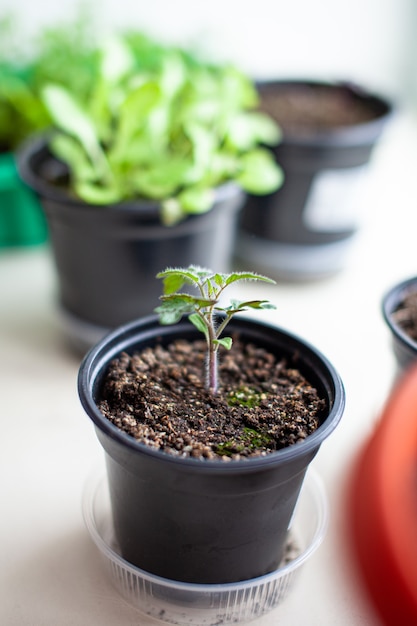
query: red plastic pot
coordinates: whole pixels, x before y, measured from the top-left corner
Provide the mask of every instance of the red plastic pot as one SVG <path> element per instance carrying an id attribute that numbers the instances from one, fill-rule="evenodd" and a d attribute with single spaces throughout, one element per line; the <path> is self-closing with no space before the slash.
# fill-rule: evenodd
<path id="1" fill-rule="evenodd" d="M 349 496 L 349 518 L 353 549 L 368 592 L 383 623 L 387 625 L 410 626 L 417 623 L 417 368 L 415 365 L 396 385 L 387 402 L 375 432 L 363 449 L 355 466 Z"/>

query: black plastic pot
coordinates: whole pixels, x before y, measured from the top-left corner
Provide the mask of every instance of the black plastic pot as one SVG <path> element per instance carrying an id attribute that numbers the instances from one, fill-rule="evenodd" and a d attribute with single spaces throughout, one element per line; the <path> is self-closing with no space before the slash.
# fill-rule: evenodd
<path id="1" fill-rule="evenodd" d="M 113 206 L 92 206 L 68 195 L 64 186 L 58 187 L 55 181 L 63 176 L 63 167 L 48 151 L 43 138 L 26 145 L 19 154 L 19 169 L 21 177 L 39 196 L 47 219 L 58 278 L 59 300 L 68 334 L 84 348 L 90 347 L 110 329 L 141 316 L 151 314 L 159 302 L 160 284 L 155 278 L 156 273 L 168 266 L 186 266 L 193 264 L 211 268 L 221 272 L 228 271 L 233 248 L 238 210 L 242 207 L 244 194 L 235 184 L 227 184 L 217 189 L 213 208 L 206 214 L 191 216 L 172 228 L 161 225 L 158 204 L 149 202 L 128 202 Z"/>
<path id="2" fill-rule="evenodd" d="M 275 193 L 260 197 L 250 196 L 242 210 L 237 241 L 237 256 L 259 270 L 283 279 L 300 280 L 325 277 L 343 269 L 360 223 L 360 216 L 366 208 L 361 203 L 361 191 L 371 154 L 393 110 L 392 105 L 384 99 L 367 93 L 351 84 L 304 81 L 270 81 L 259 84 L 260 97 L 266 109 L 282 125 L 283 139 L 274 149 L 275 158 L 284 171 L 284 183 Z M 343 111 L 348 113 L 359 107 L 369 111 L 370 120 L 343 126 L 310 128 L 295 121 L 286 127 L 278 111 L 274 111 L 274 102 L 287 97 L 290 89 L 291 97 L 286 113 L 297 109 L 297 101 L 302 101 L 311 94 L 325 102 L 326 95 L 336 96 Z"/>
<path id="3" fill-rule="evenodd" d="M 144 570 L 173 580 L 200 583 L 224 583 L 250 579 L 274 570 L 280 562 L 288 528 L 306 470 L 322 444 L 338 424 L 344 409 L 345 396 L 342 382 L 333 367 L 317 350 L 300 339 L 276 327 L 242 318 L 232 320 L 229 332 L 238 333 L 242 339 L 267 348 L 300 369 L 326 399 L 327 408 L 319 428 L 303 442 L 263 457 L 231 462 L 174 457 L 140 443 L 117 428 L 101 414 L 96 405 L 103 377 L 110 361 L 122 351 L 132 352 L 157 342 L 168 343 L 179 337 L 194 339 L 201 336 L 186 319 L 175 326 L 160 326 L 157 319 L 152 316 L 122 327 L 105 338 L 86 355 L 79 370 L 78 387 L 82 405 L 95 426 L 98 438 L 105 451 L 114 525 L 121 552 L 125 559 Z"/>
<path id="4" fill-rule="evenodd" d="M 417 342 L 410 337 L 393 318 L 393 314 L 398 308 L 408 293 L 417 292 L 417 277 L 413 277 L 394 285 L 384 296 L 382 302 L 382 309 L 383 317 L 391 334 L 391 338 L 393 350 L 396 359 L 398 372 L 400 374 L 410 367 L 413 363 L 417 361 Z"/>

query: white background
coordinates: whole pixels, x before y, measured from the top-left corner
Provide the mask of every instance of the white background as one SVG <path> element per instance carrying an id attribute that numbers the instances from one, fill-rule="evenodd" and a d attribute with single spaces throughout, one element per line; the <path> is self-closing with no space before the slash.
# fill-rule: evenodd
<path id="1" fill-rule="evenodd" d="M 416 47 L 414 43 L 417 33 L 417 8 L 414 0 L 273 0 L 98 0 L 86 4 L 95 15 L 94 20 L 100 32 L 109 33 L 115 29 L 129 27 L 145 31 L 181 44 L 197 46 L 216 58 L 232 60 L 256 77 L 285 76 L 315 76 L 353 80 L 386 93 L 407 97 L 416 91 L 417 79 Z M 77 14 L 79 3 L 72 0 L 1 0 L 1 14 L 10 10 L 19 18 L 23 35 L 32 35 L 41 25 L 58 23 Z"/>

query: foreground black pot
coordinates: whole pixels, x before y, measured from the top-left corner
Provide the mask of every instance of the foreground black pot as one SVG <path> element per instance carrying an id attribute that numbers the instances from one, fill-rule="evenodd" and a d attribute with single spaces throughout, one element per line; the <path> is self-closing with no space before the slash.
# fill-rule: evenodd
<path id="1" fill-rule="evenodd" d="M 382 312 L 385 321 L 391 334 L 392 345 L 397 364 L 398 374 L 400 375 L 414 363 L 417 361 L 417 342 L 413 340 L 397 322 L 394 315 L 408 294 L 417 292 L 417 277 L 413 277 L 393 285 L 385 295 L 382 301 Z"/>
<path id="2" fill-rule="evenodd" d="M 242 205 L 244 194 L 235 184 L 225 185 L 217 190 L 214 207 L 208 213 L 189 217 L 176 226 L 166 227 L 160 223 L 158 204 L 149 202 L 128 202 L 113 206 L 92 206 L 68 195 L 63 186 L 59 187 L 56 183 L 65 173 L 61 164 L 50 154 L 43 138 L 25 145 L 19 156 L 19 171 L 24 181 L 38 194 L 47 218 L 58 278 L 59 300 L 68 334 L 84 348 L 92 345 L 109 330 L 138 317 L 150 314 L 159 303 L 160 286 L 155 279 L 157 272 L 169 266 L 186 266 L 194 264 L 224 272 L 228 271 L 232 252 L 238 211 Z"/>
<path id="3" fill-rule="evenodd" d="M 178 458 L 148 447 L 118 429 L 100 413 L 96 405 L 102 381 L 110 361 L 122 351 L 132 352 L 157 342 L 169 343 L 180 336 L 189 339 L 201 337 L 187 319 L 174 326 L 160 326 L 157 317 L 148 317 L 120 328 L 106 337 L 86 355 L 80 368 L 78 382 L 79 395 L 85 411 L 95 425 L 97 436 L 105 451 L 114 525 L 121 552 L 125 559 L 146 571 L 174 580 L 199 583 L 223 583 L 250 579 L 274 570 L 280 562 L 288 528 L 307 468 L 323 442 L 335 428 L 343 414 L 345 397 L 342 382 L 333 367 L 317 350 L 296 337 L 276 327 L 242 318 L 231 320 L 230 333 L 239 333 L 241 339 L 265 347 L 301 370 L 326 400 L 328 408 L 318 429 L 303 442 L 263 457 L 231 462 Z"/>
<path id="4" fill-rule="evenodd" d="M 365 172 L 373 150 L 392 112 L 392 105 L 385 100 L 346 83 L 324 83 L 309 81 L 272 81 L 259 84 L 261 105 L 283 128 L 283 141 L 273 149 L 276 159 L 284 171 L 284 183 L 277 192 L 261 197 L 249 197 L 242 211 L 237 242 L 237 256 L 252 267 L 275 277 L 293 280 L 322 278 L 343 269 L 360 223 L 360 216 L 367 207 L 362 206 L 361 193 Z M 324 111 L 322 126 L 312 126 L 308 108 L 310 104 Z M 338 111 L 346 118 L 344 126 L 338 125 L 335 118 L 331 126 L 325 126 Z M 358 109 L 368 118 L 356 119 Z M 294 118 L 290 123 L 289 116 Z"/>

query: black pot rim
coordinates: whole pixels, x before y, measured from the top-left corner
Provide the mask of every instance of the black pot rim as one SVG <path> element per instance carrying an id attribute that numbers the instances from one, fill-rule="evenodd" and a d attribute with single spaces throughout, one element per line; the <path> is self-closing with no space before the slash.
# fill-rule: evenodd
<path id="1" fill-rule="evenodd" d="M 411 291 L 417 291 L 417 276 L 413 276 L 395 284 L 384 294 L 382 301 L 382 311 L 383 317 L 388 327 L 397 340 L 417 355 L 417 342 L 413 341 L 409 335 L 397 324 L 393 320 L 392 315 L 396 308 L 402 301 L 405 295 Z"/>
<path id="2" fill-rule="evenodd" d="M 135 343 L 134 338 L 136 333 L 141 332 L 142 339 L 154 337 L 156 328 L 160 329 L 157 336 L 168 336 L 186 324 L 193 336 L 199 336 L 197 331 L 192 330 L 191 324 L 184 320 L 175 326 L 160 326 L 157 315 L 150 315 L 122 326 L 110 332 L 86 354 L 80 366 L 78 377 L 78 392 L 83 408 L 94 424 L 102 433 L 122 445 L 152 457 L 169 465 L 173 463 L 198 471 L 226 474 L 251 473 L 275 464 L 287 462 L 299 456 L 314 452 L 336 427 L 342 417 L 345 405 L 345 390 L 338 372 L 323 354 L 313 346 L 296 335 L 269 323 L 256 321 L 242 316 L 231 321 L 230 326 L 242 330 L 246 327 L 268 330 L 286 337 L 316 361 L 320 362 L 322 368 L 331 384 L 334 398 L 328 416 L 315 432 L 308 436 L 304 441 L 264 456 L 226 463 L 220 459 L 202 461 L 198 459 L 175 457 L 159 450 L 153 449 L 139 442 L 113 425 L 98 409 L 94 400 L 94 384 L 100 374 L 112 358 Z"/>
<path id="3" fill-rule="evenodd" d="M 350 126 L 338 127 L 324 131 L 298 134 L 289 132 L 285 132 L 279 145 L 288 143 L 296 145 L 300 144 L 315 146 L 315 144 L 332 146 L 339 145 L 351 146 L 373 144 L 387 122 L 394 114 L 397 108 L 394 103 L 384 96 L 366 90 L 359 85 L 351 81 L 304 78 L 270 79 L 257 81 L 258 88 L 268 88 L 292 86 L 320 86 L 328 88 L 333 87 L 346 90 L 360 100 L 373 102 L 381 108 L 381 114 L 371 120 Z"/>
<path id="4" fill-rule="evenodd" d="M 52 134 L 52 131 L 35 134 L 22 144 L 16 154 L 16 161 L 19 174 L 24 183 L 40 196 L 54 202 L 58 202 L 70 207 L 72 211 L 76 210 L 83 211 L 112 211 L 116 209 L 120 212 L 132 213 L 140 211 L 146 221 L 152 220 L 160 221 L 160 201 L 143 198 L 139 198 L 108 205 L 96 205 L 90 204 L 68 193 L 65 188 L 60 188 L 45 180 L 35 169 L 34 162 L 37 158 L 41 162 L 47 159 L 58 162 L 48 149 L 48 140 Z M 243 195 L 243 191 L 238 184 L 233 181 L 227 181 L 213 189 L 213 203 L 221 202 L 237 194 L 237 189 Z M 197 219 L 205 214 L 190 215 L 186 219 Z"/>

